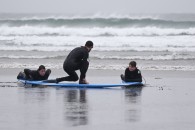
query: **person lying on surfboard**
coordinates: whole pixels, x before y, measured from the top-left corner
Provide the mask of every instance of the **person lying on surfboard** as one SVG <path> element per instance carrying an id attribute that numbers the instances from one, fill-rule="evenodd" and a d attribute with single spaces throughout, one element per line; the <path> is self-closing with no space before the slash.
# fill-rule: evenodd
<path id="1" fill-rule="evenodd" d="M 91 41 L 87 41 L 85 44 L 85 46 L 78 47 L 74 49 L 69 53 L 64 62 L 63 67 L 64 70 L 69 76 L 58 78 L 56 78 L 56 83 L 58 83 L 64 81 L 77 81 L 79 78 L 79 84 L 88 84 L 87 80 L 85 79 L 87 70 L 88 70 L 89 63 L 88 61 L 89 53 L 93 47 L 93 42 Z M 74 71 L 79 70 L 80 70 L 80 79 L 78 76 L 76 72 Z"/>
<path id="2" fill-rule="evenodd" d="M 47 80 L 50 74 L 51 74 L 51 70 L 49 69 L 46 70 L 45 66 L 44 65 L 40 65 L 38 69 L 36 70 L 24 69 L 24 72 L 20 72 L 17 77 L 17 79 L 33 80 L 37 80 L 35 81 L 40 80 Z"/>
<path id="3" fill-rule="evenodd" d="M 137 70 L 136 63 L 135 61 L 131 61 L 129 64 L 129 68 L 128 66 L 125 70 L 125 74 L 121 74 L 121 79 L 126 82 L 142 82 L 142 77 L 141 72 L 138 68 Z"/>

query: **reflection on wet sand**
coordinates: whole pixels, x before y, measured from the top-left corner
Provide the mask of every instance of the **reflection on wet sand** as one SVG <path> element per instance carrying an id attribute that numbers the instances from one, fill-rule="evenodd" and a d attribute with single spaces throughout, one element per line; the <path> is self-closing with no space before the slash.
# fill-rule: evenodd
<path id="1" fill-rule="evenodd" d="M 140 120 L 141 112 L 139 105 L 141 104 L 141 95 L 142 87 L 135 87 L 133 88 L 129 88 L 125 89 L 125 99 L 127 104 L 126 105 L 126 120 L 129 122 L 138 122 Z"/>
<path id="2" fill-rule="evenodd" d="M 51 93 L 50 93 L 51 91 L 47 89 L 39 88 L 26 88 L 22 89 L 18 89 L 18 100 L 20 104 L 18 107 L 16 104 L 16 108 L 20 107 L 18 108 L 21 108 L 16 110 L 22 111 L 22 114 L 18 114 L 22 116 L 15 117 L 19 119 L 21 118 L 26 120 L 20 120 L 21 125 L 23 123 L 25 127 L 32 126 L 34 127 L 39 124 L 46 125 L 47 125 L 47 119 L 50 119 L 49 108 L 48 104 L 47 104 L 50 100 Z M 18 111 L 15 111 L 16 115 L 17 115 Z M 37 122 L 37 124 L 33 124 L 33 122 Z"/>
<path id="3" fill-rule="evenodd" d="M 76 89 L 74 90 L 67 90 L 65 96 L 64 100 L 65 104 L 65 110 L 66 108 L 65 115 L 65 119 L 68 123 L 68 125 L 75 126 L 83 125 L 87 125 L 88 121 L 88 114 L 87 112 L 88 106 L 86 98 L 86 90 L 82 89 Z"/>

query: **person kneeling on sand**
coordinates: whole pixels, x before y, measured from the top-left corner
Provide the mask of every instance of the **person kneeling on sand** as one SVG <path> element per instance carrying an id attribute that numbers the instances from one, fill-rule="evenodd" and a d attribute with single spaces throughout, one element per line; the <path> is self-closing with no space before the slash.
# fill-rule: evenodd
<path id="1" fill-rule="evenodd" d="M 141 72 L 138 68 L 137 70 L 136 63 L 135 61 L 131 61 L 129 64 L 129 68 L 128 66 L 125 70 L 125 74 L 121 74 L 121 79 L 126 82 L 142 82 L 142 77 Z"/>
<path id="2" fill-rule="evenodd" d="M 36 70 L 24 69 L 24 72 L 20 72 L 17 77 L 17 79 L 34 80 L 47 80 L 50 74 L 51 74 L 51 70 L 49 69 L 46 70 L 45 66 L 44 65 L 40 65 L 38 69 Z"/>

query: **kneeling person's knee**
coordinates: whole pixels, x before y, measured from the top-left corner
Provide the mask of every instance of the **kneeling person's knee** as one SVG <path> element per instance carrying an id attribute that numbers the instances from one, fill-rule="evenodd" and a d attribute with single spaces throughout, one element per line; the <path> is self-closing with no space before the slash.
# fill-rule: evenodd
<path id="1" fill-rule="evenodd" d="M 72 79 L 74 80 L 72 81 L 77 81 L 79 79 L 78 76 L 74 76 Z"/>

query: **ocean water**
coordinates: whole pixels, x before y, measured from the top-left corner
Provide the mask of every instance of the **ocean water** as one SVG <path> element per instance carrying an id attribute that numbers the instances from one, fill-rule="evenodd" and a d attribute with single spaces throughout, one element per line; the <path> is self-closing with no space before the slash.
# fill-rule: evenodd
<path id="1" fill-rule="evenodd" d="M 149 15 L 133 15 L 119 16 L 115 15 L 107 16 L 93 15 L 95 16 L 71 16 L 48 14 L 0 14 L 0 68 L 22 68 L 26 67 L 31 68 L 37 68 L 39 64 L 44 64 L 49 68 L 62 68 L 63 61 L 69 52 L 75 47 L 84 45 L 87 40 L 90 40 L 94 42 L 94 47 L 90 54 L 90 69 L 123 69 L 128 65 L 129 61 L 134 60 L 138 62 L 138 67 L 143 70 L 195 70 L 195 14 L 183 14 Z"/>

